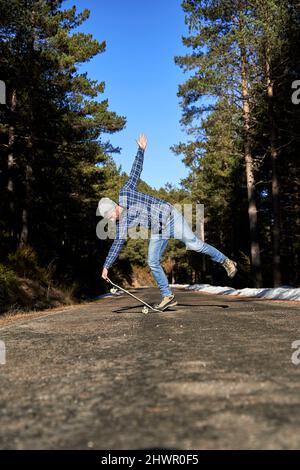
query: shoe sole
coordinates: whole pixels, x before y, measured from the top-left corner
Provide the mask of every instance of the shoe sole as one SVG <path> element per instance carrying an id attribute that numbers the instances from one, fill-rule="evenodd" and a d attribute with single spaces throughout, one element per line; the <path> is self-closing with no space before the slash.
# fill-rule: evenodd
<path id="1" fill-rule="evenodd" d="M 175 306 L 179 303 L 176 301 L 172 301 L 172 302 L 168 304 L 165 307 L 161 308 L 157 307 L 159 306 L 154 306 L 154 308 L 156 308 L 158 310 L 163 311 L 170 307 Z"/>
<path id="2" fill-rule="evenodd" d="M 166 305 L 166 306 L 159 310 L 163 311 L 170 307 L 176 306 L 178 303 L 177 301 L 175 301 L 171 302 L 172 303 Z"/>
<path id="3" fill-rule="evenodd" d="M 236 268 L 234 272 L 227 276 L 230 278 L 233 278 L 236 274 L 238 270 L 237 268 L 237 264 L 235 261 L 234 264 Z"/>

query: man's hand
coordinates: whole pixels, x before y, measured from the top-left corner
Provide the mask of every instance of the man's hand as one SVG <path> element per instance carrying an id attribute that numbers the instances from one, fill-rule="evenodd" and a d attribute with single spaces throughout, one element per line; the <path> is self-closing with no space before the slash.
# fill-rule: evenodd
<path id="1" fill-rule="evenodd" d="M 103 268 L 101 277 L 106 280 L 108 277 L 108 270 L 107 268 Z"/>
<path id="2" fill-rule="evenodd" d="M 145 134 L 140 134 L 138 139 L 136 141 L 139 147 L 143 149 L 144 151 L 147 145 L 147 138 Z"/>

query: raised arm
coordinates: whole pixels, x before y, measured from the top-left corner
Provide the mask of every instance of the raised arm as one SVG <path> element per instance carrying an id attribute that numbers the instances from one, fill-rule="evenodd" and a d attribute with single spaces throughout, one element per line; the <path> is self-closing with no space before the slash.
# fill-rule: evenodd
<path id="1" fill-rule="evenodd" d="M 139 181 L 142 172 L 143 166 L 144 156 L 144 152 L 147 145 L 147 137 L 143 134 L 142 133 L 136 141 L 138 145 L 138 150 L 131 170 L 128 181 L 126 182 L 126 186 L 128 186 L 133 189 L 135 189 Z"/>

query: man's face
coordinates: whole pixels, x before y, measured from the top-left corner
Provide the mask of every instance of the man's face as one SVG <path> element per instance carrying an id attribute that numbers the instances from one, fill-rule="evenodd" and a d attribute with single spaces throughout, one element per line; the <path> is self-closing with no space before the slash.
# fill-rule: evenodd
<path id="1" fill-rule="evenodd" d="M 108 218 L 110 220 L 117 220 L 119 217 L 119 206 L 116 206 L 116 207 L 111 213 Z"/>

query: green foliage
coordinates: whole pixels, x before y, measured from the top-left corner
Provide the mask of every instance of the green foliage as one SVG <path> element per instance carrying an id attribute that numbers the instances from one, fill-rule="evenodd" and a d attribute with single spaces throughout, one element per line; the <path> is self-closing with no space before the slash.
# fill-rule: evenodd
<path id="1" fill-rule="evenodd" d="M 89 10 L 78 12 L 75 6 L 64 10 L 62 0 L 16 1 L 0 0 L 0 78 L 7 83 L 7 106 L 0 106 L 0 262 L 0 295 L 3 301 L 13 297 L 17 275 L 30 277 L 38 282 L 48 284 L 55 272 L 55 282 L 76 285 L 77 296 L 97 295 L 101 289 L 100 272 L 110 244 L 97 239 L 94 231 L 98 220 L 96 210 L 99 199 L 105 195 L 117 200 L 119 191 L 127 177 L 113 161 L 113 154 L 119 151 L 103 136 L 125 128 L 126 118 L 109 109 L 109 100 L 100 98 L 105 91 L 105 82 L 97 82 L 81 71 L 80 66 L 106 50 L 106 41 L 99 42 L 90 35 L 75 30 L 89 18 Z M 291 83 L 300 77 L 300 44 L 299 4 L 287 0 L 242 2 L 232 0 L 184 0 L 182 6 L 190 33 L 182 40 L 191 53 L 175 57 L 175 63 L 190 75 L 178 90 L 182 113 L 181 123 L 187 131 L 190 141 L 172 146 L 191 171 L 179 189 L 169 184 L 157 191 L 143 181 L 139 185 L 140 190 L 174 203 L 203 203 L 205 207 L 205 240 L 240 262 L 242 275 L 239 284 L 249 285 L 250 242 L 245 171 L 243 158 L 245 138 L 242 122 L 241 69 L 241 46 L 246 49 L 251 115 L 249 132 L 255 164 L 255 184 L 258 196 L 259 226 L 265 281 L 269 282 L 272 269 L 272 228 L 273 220 L 271 195 L 270 130 L 266 92 L 265 52 L 270 55 L 270 72 L 274 87 L 273 108 L 278 150 L 278 165 L 281 189 L 281 250 L 285 283 L 300 283 L 299 164 L 298 160 L 300 107 L 291 103 Z M 189 254 L 181 243 L 171 240 L 163 258 L 170 278 L 183 282 L 197 280 L 221 283 L 227 281 L 210 262 L 203 263 L 204 255 Z M 149 270 L 146 266 L 148 240 L 129 239 L 123 250 L 115 271 L 130 283 L 135 271 Z M 9 181 L 12 189 L 7 191 Z"/>
<path id="2" fill-rule="evenodd" d="M 0 267 L 1 285 L 7 285 L 12 284 L 15 280 L 16 276 L 14 271 L 6 265 L 0 264 Z"/>
<path id="3" fill-rule="evenodd" d="M 0 76 L 7 84 L 7 107 L 0 107 L 0 122 L 2 133 L 0 137 L 0 207 L 3 223 L 1 230 L 5 237 L 0 237 L 0 259 L 5 260 L 7 250 L 12 253 L 26 244 L 33 247 L 42 266 L 47 266 L 55 259 L 57 281 L 72 285 L 75 281 L 80 287 L 79 296 L 83 291 L 98 293 L 100 286 L 99 272 L 104 256 L 104 251 L 95 235 L 97 202 L 104 195 L 111 172 L 118 179 L 118 172 L 109 155 L 119 151 L 103 138 L 103 134 L 117 132 L 125 126 L 126 118 L 109 109 L 108 99 L 100 99 L 105 90 L 105 83 L 93 80 L 80 70 L 80 66 L 98 54 L 104 53 L 106 48 L 105 40 L 101 44 L 89 34 L 73 31 L 89 17 L 89 11 L 78 12 L 75 6 L 68 9 L 62 9 L 62 1 L 32 1 L 14 0 L 7 9 L 7 1 L 0 0 Z M 43 278 L 43 273 L 36 268 L 33 255 L 25 251 L 12 255 L 12 260 L 21 272 Z M 14 165 L 8 169 L 9 157 L 13 159 Z M 7 192 L 7 184 L 10 179 L 12 191 Z"/>
<path id="4" fill-rule="evenodd" d="M 18 283 L 16 276 L 13 270 L 6 266 L 7 265 L 0 264 L 0 311 L 3 304 L 9 304 L 10 301 L 14 296 L 17 289 Z"/>
<path id="5" fill-rule="evenodd" d="M 46 269 L 39 266 L 38 261 L 37 254 L 33 248 L 29 246 L 24 246 L 19 248 L 13 253 L 8 255 L 8 266 L 10 266 L 18 276 L 25 277 L 38 281 L 42 283 L 47 283 L 48 277 Z"/>
<path id="6" fill-rule="evenodd" d="M 180 143 L 172 147 L 175 154 L 182 155 L 183 161 L 190 169 L 190 173 L 183 183 L 194 202 L 205 203 L 205 239 L 241 263 L 241 282 L 249 283 L 251 278 L 245 266 L 244 257 L 250 257 L 250 236 L 247 201 L 247 190 L 243 157 L 246 140 L 245 130 L 243 126 L 242 67 L 241 50 L 245 50 L 250 110 L 248 136 L 254 163 L 254 172 L 259 220 L 259 234 L 265 282 L 269 285 L 272 280 L 272 231 L 274 223 L 271 180 L 274 169 L 270 157 L 270 143 L 276 136 L 277 168 L 280 186 L 282 271 L 285 283 L 300 283 L 299 249 L 296 243 L 300 236 L 299 211 L 299 168 L 298 159 L 300 107 L 291 104 L 291 83 L 300 77 L 299 45 L 300 41 L 299 4 L 287 0 L 242 2 L 231 0 L 184 0 L 182 4 L 189 35 L 183 38 L 183 43 L 191 51 L 185 55 L 175 57 L 175 62 L 185 72 L 189 72 L 189 77 L 178 89 L 182 114 L 181 122 L 190 138 L 188 143 Z M 270 99 L 266 92 L 268 76 L 273 86 L 274 96 Z M 266 56 L 270 59 L 267 70 Z"/>

